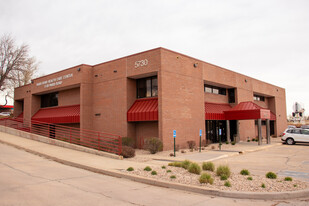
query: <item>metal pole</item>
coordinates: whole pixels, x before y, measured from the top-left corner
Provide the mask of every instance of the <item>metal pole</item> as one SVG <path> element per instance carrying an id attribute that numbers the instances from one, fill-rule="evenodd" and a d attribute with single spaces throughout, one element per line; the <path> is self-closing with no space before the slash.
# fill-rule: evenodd
<path id="1" fill-rule="evenodd" d="M 258 141 L 258 145 L 261 145 L 262 143 L 262 120 L 260 119 L 258 119 L 258 139 L 259 137 Z"/>
<path id="2" fill-rule="evenodd" d="M 219 148 L 221 151 L 221 144 L 222 146 L 221 139 L 221 129 L 219 129 Z"/>
<path id="3" fill-rule="evenodd" d="M 176 145 L 175 139 L 177 138 L 174 137 L 174 157 L 176 157 L 176 146 L 175 143 Z"/>
<path id="4" fill-rule="evenodd" d="M 271 143 L 270 132 L 270 121 L 268 118 L 266 121 L 266 132 L 267 140 L 267 144 L 270 144 Z"/>
<path id="5" fill-rule="evenodd" d="M 199 152 L 201 152 L 201 136 L 200 134 L 200 139 Z"/>

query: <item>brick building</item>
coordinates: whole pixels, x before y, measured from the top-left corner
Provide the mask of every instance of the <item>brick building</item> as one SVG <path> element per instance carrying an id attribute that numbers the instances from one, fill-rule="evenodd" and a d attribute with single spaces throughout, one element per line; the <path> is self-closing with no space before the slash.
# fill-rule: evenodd
<path id="1" fill-rule="evenodd" d="M 245 140 L 258 136 L 258 129 L 257 122 L 262 125 L 262 136 L 266 137 L 266 125 L 270 126 L 270 134 L 277 136 L 286 129 L 286 112 L 285 89 L 252 78 L 164 48 L 158 48 L 110 61 L 92 66 L 83 64 L 32 80 L 32 83 L 15 89 L 14 115 L 29 120 L 34 120 L 111 133 L 134 138 L 139 148 L 146 137 L 158 137 L 163 141 L 164 149 L 171 149 L 173 145 L 173 130 L 177 131 L 177 143 L 182 147 L 186 147 L 186 142 L 190 140 L 199 141 L 199 130 L 202 129 L 202 139 L 213 142 L 217 142 L 220 133 L 222 141 L 229 140 L 234 141 Z"/>

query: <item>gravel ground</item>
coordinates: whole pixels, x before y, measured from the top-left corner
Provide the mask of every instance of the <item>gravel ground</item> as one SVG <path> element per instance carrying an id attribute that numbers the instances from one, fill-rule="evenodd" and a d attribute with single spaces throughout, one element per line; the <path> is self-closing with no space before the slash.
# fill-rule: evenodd
<path id="1" fill-rule="evenodd" d="M 284 178 L 279 177 L 276 179 L 269 179 L 262 176 L 250 175 L 253 179 L 252 181 L 246 179 L 250 176 L 244 176 L 239 174 L 235 174 L 231 173 L 231 175 L 228 180 L 231 184 L 231 187 L 224 186 L 225 181 L 220 180 L 220 178 L 216 176 L 214 172 L 206 171 L 202 171 L 210 174 L 214 179 L 213 185 L 207 184 L 203 184 L 199 183 L 199 179 L 200 175 L 193 174 L 182 168 L 167 166 L 165 170 L 160 167 L 154 167 L 151 169 L 156 171 L 158 175 L 152 175 L 151 172 L 145 171 L 142 169 L 136 169 L 130 172 L 128 171 L 122 171 L 129 174 L 147 177 L 160 180 L 167 181 L 175 182 L 188 185 L 192 185 L 204 187 L 209 189 L 231 191 L 257 192 L 277 192 L 290 191 L 301 190 L 309 187 L 309 184 L 298 180 L 293 179 L 293 181 L 284 181 Z M 175 175 L 177 179 L 171 179 L 170 176 Z M 265 189 L 261 187 L 262 183 L 266 184 L 265 185 Z M 166 171 L 171 170 L 171 173 Z"/>

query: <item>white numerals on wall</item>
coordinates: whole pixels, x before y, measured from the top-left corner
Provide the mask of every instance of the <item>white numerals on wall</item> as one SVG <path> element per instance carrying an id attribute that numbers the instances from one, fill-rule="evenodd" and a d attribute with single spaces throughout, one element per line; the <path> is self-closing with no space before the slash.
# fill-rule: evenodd
<path id="1" fill-rule="evenodd" d="M 148 59 L 143 59 L 145 60 L 140 60 L 135 62 L 135 68 L 142 67 L 148 65 Z"/>

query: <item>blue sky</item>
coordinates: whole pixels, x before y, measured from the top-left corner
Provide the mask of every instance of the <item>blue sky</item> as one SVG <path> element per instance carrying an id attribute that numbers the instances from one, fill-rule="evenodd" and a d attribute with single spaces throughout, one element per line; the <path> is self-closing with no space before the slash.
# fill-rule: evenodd
<path id="1" fill-rule="evenodd" d="M 238 0 L 219 0 L 215 1 L 205 0 L 184 1 L 180 0 L 159 0 L 155 1 L 145 0 L 111 0 L 91 1 L 77 0 L 73 1 L 65 0 L 55 0 L 51 1 L 43 0 L 0 0 L 0 20 L 1 34 L 8 33 L 14 37 L 19 44 L 24 42 L 30 46 L 32 55 L 40 61 L 40 73 L 47 74 L 58 71 L 82 63 L 95 64 L 157 47 L 164 47 L 214 64 L 279 86 L 286 89 L 287 105 L 287 112 L 291 114 L 293 102 L 297 101 L 302 103 L 309 112 L 308 78 L 309 69 L 309 1 L 303 0 L 262 0 L 258 1 Z"/>

